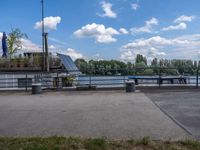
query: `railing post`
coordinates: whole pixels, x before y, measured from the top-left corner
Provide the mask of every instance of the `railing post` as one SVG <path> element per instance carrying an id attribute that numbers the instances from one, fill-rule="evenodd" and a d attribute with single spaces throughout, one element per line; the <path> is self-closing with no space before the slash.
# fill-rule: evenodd
<path id="1" fill-rule="evenodd" d="M 43 85 L 43 77 L 44 75 L 42 71 L 40 78 L 39 76 L 41 84 L 41 89 Z"/>
<path id="2" fill-rule="evenodd" d="M 198 84 L 199 80 L 199 67 L 197 68 L 196 77 L 196 88 L 200 87 L 199 86 Z"/>
<path id="3" fill-rule="evenodd" d="M 125 82 L 126 79 L 126 76 L 124 74 L 123 79 L 124 88 L 126 86 L 125 84 L 126 80 Z"/>
<path id="4" fill-rule="evenodd" d="M 28 76 L 26 72 L 26 93 L 28 90 Z"/>
<path id="5" fill-rule="evenodd" d="M 161 88 L 161 66 L 159 69 L 159 88 Z"/>
<path id="6" fill-rule="evenodd" d="M 89 88 L 91 88 L 91 83 L 92 85 L 91 81 L 92 83 L 91 79 L 92 81 L 91 77 L 91 73 L 90 72 L 89 79 Z"/>
<path id="7" fill-rule="evenodd" d="M 59 88 L 60 81 L 58 76 L 58 72 L 57 71 L 56 83 L 56 87 Z"/>

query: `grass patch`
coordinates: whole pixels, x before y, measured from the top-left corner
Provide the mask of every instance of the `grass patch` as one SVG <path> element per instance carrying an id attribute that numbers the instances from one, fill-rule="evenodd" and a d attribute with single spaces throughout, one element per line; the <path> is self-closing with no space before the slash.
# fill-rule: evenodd
<path id="1" fill-rule="evenodd" d="M 200 150 L 200 142 L 191 140 L 184 140 L 186 141 L 182 141 L 181 144 L 189 148 L 190 149 L 191 149 L 198 150 L 196 149 Z"/>
<path id="2" fill-rule="evenodd" d="M 182 141 L 173 142 L 169 141 L 154 141 L 152 140 L 148 137 L 144 137 L 143 139 L 139 140 L 108 140 L 101 138 L 94 139 L 74 138 L 56 137 L 42 138 L 38 137 L 28 138 L 9 138 L 4 137 L 0 138 L 0 150 L 130 150 L 128 149 L 135 150 L 200 150 L 200 143 L 197 141 L 188 140 Z"/>
<path id="3" fill-rule="evenodd" d="M 107 148 L 107 143 L 105 139 L 89 139 L 87 140 L 86 140 L 85 144 L 85 148 L 89 150 L 106 150 Z"/>

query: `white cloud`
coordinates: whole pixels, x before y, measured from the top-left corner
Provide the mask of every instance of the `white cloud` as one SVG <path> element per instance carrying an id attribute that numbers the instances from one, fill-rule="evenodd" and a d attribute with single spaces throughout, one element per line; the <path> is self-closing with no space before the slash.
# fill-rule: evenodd
<path id="1" fill-rule="evenodd" d="M 153 17 L 154 18 L 150 18 L 152 19 L 146 21 L 146 26 L 158 25 L 158 20 L 157 19 Z"/>
<path id="2" fill-rule="evenodd" d="M 93 23 L 92 24 L 88 24 L 85 26 L 84 26 L 80 29 L 74 32 L 74 35 L 79 38 L 87 37 L 91 38 L 95 38 L 96 40 L 96 42 L 101 43 L 108 43 L 115 42 L 118 40 L 112 36 L 115 35 L 119 35 L 120 33 L 116 30 L 115 29 L 110 27 L 106 28 L 103 24 L 99 24 Z"/>
<path id="3" fill-rule="evenodd" d="M 154 18 L 152 18 L 149 20 L 145 21 L 145 26 L 137 28 L 131 28 L 131 30 L 132 34 L 139 33 L 152 33 L 153 31 L 152 32 L 153 26 L 160 24 L 159 23 L 158 19 L 157 19 L 153 17 Z"/>
<path id="4" fill-rule="evenodd" d="M 98 61 L 104 60 L 105 59 L 101 58 L 101 55 L 98 53 L 96 53 L 92 59 Z"/>
<path id="5" fill-rule="evenodd" d="M 151 50 L 148 51 L 147 57 L 148 55 L 149 57 L 150 58 L 160 57 L 159 58 L 167 55 L 166 54 L 165 52 L 161 52 L 157 49 L 153 47 L 149 49 Z"/>
<path id="6" fill-rule="evenodd" d="M 119 32 L 122 34 L 129 34 L 127 30 L 124 28 L 120 28 Z"/>
<path id="7" fill-rule="evenodd" d="M 49 37 L 48 39 L 53 42 L 61 45 L 67 45 L 67 43 L 65 42 L 52 37 Z"/>
<path id="8" fill-rule="evenodd" d="M 0 40 L 2 40 L 3 34 L 4 33 L 0 32 Z"/>
<path id="9" fill-rule="evenodd" d="M 149 59 L 153 58 L 154 57 L 161 57 L 166 55 L 165 52 L 159 51 L 158 48 L 163 45 L 170 45 L 171 43 L 172 42 L 168 40 L 159 36 L 157 36 L 147 39 L 138 39 L 134 41 L 123 46 L 122 45 L 121 52 L 121 56 L 120 58 L 124 61 L 134 61 L 137 54 L 141 54 L 145 56 Z"/>
<path id="10" fill-rule="evenodd" d="M 165 31 L 176 30 L 185 30 L 187 28 L 187 24 L 182 22 L 183 23 L 176 24 L 178 25 L 173 25 L 166 27 L 165 27 L 161 30 Z"/>
<path id="11" fill-rule="evenodd" d="M 177 18 L 173 21 L 176 25 L 171 25 L 167 27 L 162 28 L 163 31 L 178 30 L 183 30 L 187 29 L 187 25 L 186 22 L 192 22 L 195 18 L 195 16 L 189 16 L 183 15 Z"/>
<path id="12" fill-rule="evenodd" d="M 51 45 L 50 44 L 49 49 L 55 49 L 57 48 L 53 45 Z"/>
<path id="13" fill-rule="evenodd" d="M 199 59 L 197 53 L 198 55 L 200 44 L 200 34 L 195 34 L 191 35 L 187 35 L 170 39 L 158 36 L 156 36 L 146 39 L 137 39 L 132 42 L 128 43 L 125 45 L 121 47 L 121 56 L 120 58 L 125 61 L 134 61 L 135 58 L 137 54 L 141 54 L 145 56 L 149 59 L 151 59 L 155 57 L 159 58 L 163 58 L 164 57 L 170 59 L 175 59 L 173 58 L 182 59 Z"/>
<path id="14" fill-rule="evenodd" d="M 3 34 L 4 33 L 0 32 L 0 41 L 2 41 Z M 0 49 L 2 49 L 2 44 L 0 44 Z"/>
<path id="15" fill-rule="evenodd" d="M 70 48 L 66 48 L 68 49 L 58 46 L 60 45 L 50 45 L 49 48 L 49 53 L 50 51 L 53 55 L 57 55 L 57 53 L 58 53 L 70 56 L 73 60 L 80 59 L 78 58 L 83 58 L 83 54 L 82 54 L 78 52 L 74 49 Z"/>
<path id="16" fill-rule="evenodd" d="M 126 50 L 125 52 L 125 50 L 122 52 L 121 53 L 120 59 L 123 61 L 128 62 L 134 62 L 136 57 L 137 53 L 135 53 L 135 52 L 130 50 Z M 138 54 L 139 54 L 139 53 L 138 52 Z"/>
<path id="17" fill-rule="evenodd" d="M 61 22 L 61 17 L 59 16 L 55 17 L 52 16 L 44 18 L 44 24 L 45 30 L 56 30 L 57 29 L 57 25 Z M 35 29 L 41 29 L 42 27 L 42 21 L 38 21 L 40 22 L 36 22 L 35 25 Z"/>
<path id="18" fill-rule="evenodd" d="M 131 4 L 131 8 L 136 11 L 137 10 L 140 8 L 140 5 L 136 3 L 132 3 L 134 4 Z"/>
<path id="19" fill-rule="evenodd" d="M 163 37 L 157 36 L 153 36 L 155 37 L 152 37 L 148 39 L 139 39 L 135 40 L 132 42 L 127 44 L 122 47 L 124 49 L 131 49 L 136 48 L 141 49 L 146 47 L 153 46 L 160 47 L 168 45 L 176 45 L 174 46 L 184 44 L 189 44 L 189 41 L 184 39 L 184 40 L 182 39 L 181 41 L 179 38 L 171 39 L 167 39 Z"/>
<path id="20" fill-rule="evenodd" d="M 68 55 L 74 60 L 78 59 L 83 58 L 83 55 L 75 50 L 76 49 L 68 48 L 66 52 L 64 53 L 67 55 Z"/>
<path id="21" fill-rule="evenodd" d="M 174 20 L 174 23 L 178 23 L 187 22 L 192 22 L 195 18 L 195 16 L 189 16 L 183 15 L 179 17 Z"/>
<path id="22" fill-rule="evenodd" d="M 41 46 L 37 44 L 36 44 L 30 40 L 28 39 L 22 39 L 22 48 L 21 52 L 42 52 L 42 46 Z M 57 54 L 55 53 L 61 52 L 58 46 L 53 45 L 49 45 L 48 48 L 49 48 L 49 52 L 53 53 L 51 54 Z"/>
<path id="23" fill-rule="evenodd" d="M 191 34 L 187 35 L 184 35 L 177 38 L 177 39 L 182 40 L 189 39 L 191 41 L 196 41 L 200 40 L 200 34 Z"/>
<path id="24" fill-rule="evenodd" d="M 31 41 L 32 40 L 26 39 L 21 39 L 22 43 L 22 51 L 25 52 L 42 52 L 42 50 L 39 46 L 39 45 L 36 44 Z"/>
<path id="25" fill-rule="evenodd" d="M 103 14 L 98 15 L 102 17 L 117 18 L 117 14 L 112 10 L 112 4 L 104 1 L 103 1 L 100 3 L 102 8 L 104 12 L 104 14 Z"/>

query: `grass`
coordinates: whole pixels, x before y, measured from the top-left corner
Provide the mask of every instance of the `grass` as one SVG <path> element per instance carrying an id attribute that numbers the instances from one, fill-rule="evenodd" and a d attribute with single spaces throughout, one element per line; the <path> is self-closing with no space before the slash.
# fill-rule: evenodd
<path id="1" fill-rule="evenodd" d="M 140 140 L 107 140 L 102 138 L 94 139 L 73 138 L 57 137 L 42 138 L 38 137 L 28 138 L 11 138 L 4 137 L 0 138 L 0 150 L 130 150 L 183 150 L 200 150 L 200 143 L 197 141 L 188 140 L 182 141 L 173 142 L 169 141 L 155 141 L 151 140 L 148 136 Z"/>

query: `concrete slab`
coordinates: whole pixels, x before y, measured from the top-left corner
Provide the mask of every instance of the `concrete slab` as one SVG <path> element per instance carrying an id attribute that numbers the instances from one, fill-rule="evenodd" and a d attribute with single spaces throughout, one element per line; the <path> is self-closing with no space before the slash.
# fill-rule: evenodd
<path id="1" fill-rule="evenodd" d="M 192 133 L 195 138 L 200 139 L 200 93 L 199 91 L 185 90 L 186 91 L 176 92 L 170 92 L 150 93 L 145 94 L 150 98 L 164 111 L 170 116 L 173 118 L 181 125 L 187 130 Z"/>
<path id="2" fill-rule="evenodd" d="M 188 138 L 190 135 L 177 125 L 156 106 L 153 103 L 153 102 L 142 93 L 126 93 L 123 91 L 112 91 L 108 92 L 100 91 L 97 92 L 93 91 L 86 91 L 82 92 L 73 91 L 69 92 L 53 92 L 40 95 L 27 95 L 23 93 L 4 94 L 0 93 L 0 136 L 54 136 L 52 135 L 66 136 L 101 137 L 113 138 L 118 139 L 141 138 L 145 136 L 149 136 L 154 139 L 171 139 L 175 140 Z"/>

